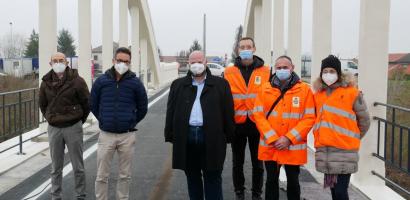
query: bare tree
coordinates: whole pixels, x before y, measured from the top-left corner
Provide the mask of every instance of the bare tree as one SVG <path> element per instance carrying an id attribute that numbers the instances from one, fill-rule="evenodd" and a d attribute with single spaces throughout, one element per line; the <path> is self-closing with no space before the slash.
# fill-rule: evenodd
<path id="1" fill-rule="evenodd" d="M 5 58 L 19 58 L 24 56 L 24 54 L 26 46 L 26 39 L 23 34 L 15 33 L 13 35 L 9 34 L 5 35 L 1 38 L 0 47 L 0 55 Z"/>
<path id="2" fill-rule="evenodd" d="M 198 40 L 196 38 L 193 42 L 193 43 L 190 48 L 189 50 L 189 54 L 188 55 L 194 51 L 198 50 L 202 50 L 202 46 L 200 45 Z"/>
<path id="3" fill-rule="evenodd" d="M 177 53 L 177 62 L 182 66 L 186 66 L 188 64 L 188 60 L 189 52 L 187 51 L 181 50 L 181 51 Z"/>
<path id="4" fill-rule="evenodd" d="M 243 28 L 241 24 L 237 29 L 236 32 L 235 39 L 233 47 L 233 52 L 232 50 L 231 59 L 233 63 L 238 55 L 239 57 L 238 47 L 239 49 L 239 42 L 242 37 L 243 33 Z"/>

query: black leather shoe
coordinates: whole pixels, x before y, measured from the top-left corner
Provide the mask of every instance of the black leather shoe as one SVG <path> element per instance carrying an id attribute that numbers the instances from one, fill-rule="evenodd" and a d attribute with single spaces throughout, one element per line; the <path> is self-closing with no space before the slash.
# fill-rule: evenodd
<path id="1" fill-rule="evenodd" d="M 262 199 L 261 195 L 257 195 L 253 194 L 252 196 L 252 200 L 262 200 Z"/>
<path id="2" fill-rule="evenodd" d="M 239 191 L 241 192 L 235 192 L 235 200 L 245 200 L 245 195 L 243 191 Z"/>

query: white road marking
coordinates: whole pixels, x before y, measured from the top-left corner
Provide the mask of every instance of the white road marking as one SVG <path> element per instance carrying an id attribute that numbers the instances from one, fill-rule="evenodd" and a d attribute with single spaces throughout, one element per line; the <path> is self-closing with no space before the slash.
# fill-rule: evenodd
<path id="1" fill-rule="evenodd" d="M 30 198 L 30 200 L 35 200 L 37 199 L 47 191 L 51 188 L 51 179 L 48 179 L 48 180 L 44 182 L 30 193 L 23 198 L 24 199 Z M 83 159 L 85 160 L 97 150 L 97 146 L 98 144 L 96 143 L 87 149 L 83 154 Z M 148 104 L 148 108 L 150 108 L 152 106 L 166 95 L 169 93 L 170 89 L 168 89 L 159 96 L 153 100 Z M 63 170 L 63 178 L 73 170 L 72 167 L 71 163 L 70 163 L 64 167 Z M 31 197 L 34 196 L 36 197 Z"/>

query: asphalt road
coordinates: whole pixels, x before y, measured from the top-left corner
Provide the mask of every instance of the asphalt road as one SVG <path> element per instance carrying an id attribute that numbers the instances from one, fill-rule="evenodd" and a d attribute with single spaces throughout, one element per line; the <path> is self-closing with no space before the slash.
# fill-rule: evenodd
<path id="1" fill-rule="evenodd" d="M 185 175 L 182 171 L 171 169 L 171 144 L 164 142 L 163 131 L 164 127 L 167 96 L 167 94 L 149 109 L 149 112 L 143 121 L 138 126 L 136 146 L 132 170 L 132 180 L 130 188 L 130 199 L 137 200 L 158 200 L 162 199 L 175 200 L 188 199 Z M 50 166 L 47 166 L 1 196 L 1 200 L 21 199 L 38 187 L 49 178 Z M 87 199 L 95 199 L 94 194 L 94 181 L 96 177 L 96 152 L 94 152 L 85 160 L 86 176 Z M 234 199 L 233 187 L 231 175 L 231 151 L 229 146 L 227 152 L 227 156 L 223 173 L 223 181 L 224 199 Z M 64 199 L 75 199 L 74 194 L 74 184 L 73 173 L 69 172 L 63 179 L 63 195 Z M 113 162 L 112 172 L 109 181 L 109 199 L 115 199 L 115 190 L 117 179 L 118 164 L 116 155 Z M 246 195 L 250 200 L 251 194 L 249 191 L 251 184 L 251 166 L 249 154 L 247 154 L 245 170 L 247 180 L 246 187 L 248 190 Z M 85 150 L 96 143 L 98 135 L 85 142 Z M 49 190 L 44 192 L 41 196 L 37 196 L 40 200 L 50 199 Z M 302 171 L 302 177 L 306 176 L 310 180 L 308 172 Z M 281 196 L 285 199 L 286 194 L 282 191 Z M 94 131 L 98 132 L 98 128 L 94 127 Z M 66 155 L 66 163 L 68 163 L 68 158 Z M 158 96 L 156 94 L 151 100 Z"/>

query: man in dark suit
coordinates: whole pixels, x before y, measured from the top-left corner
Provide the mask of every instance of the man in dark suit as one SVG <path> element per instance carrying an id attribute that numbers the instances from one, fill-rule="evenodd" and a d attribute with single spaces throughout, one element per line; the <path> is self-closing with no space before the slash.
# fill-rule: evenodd
<path id="1" fill-rule="evenodd" d="M 189 57 L 189 61 L 190 69 L 187 76 L 177 79 L 172 83 L 168 99 L 165 130 L 165 141 L 173 143 L 173 168 L 184 170 L 187 178 L 189 196 L 191 200 L 209 199 L 215 200 L 219 200 L 223 199 L 222 190 L 222 178 L 221 176 L 225 159 L 227 143 L 230 143 L 234 129 L 234 114 L 233 99 L 228 82 L 222 78 L 217 77 L 212 75 L 209 69 L 206 68 L 206 60 L 202 51 L 193 51 Z"/>

